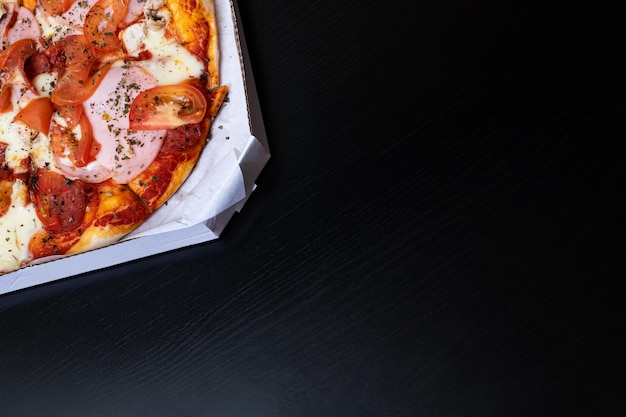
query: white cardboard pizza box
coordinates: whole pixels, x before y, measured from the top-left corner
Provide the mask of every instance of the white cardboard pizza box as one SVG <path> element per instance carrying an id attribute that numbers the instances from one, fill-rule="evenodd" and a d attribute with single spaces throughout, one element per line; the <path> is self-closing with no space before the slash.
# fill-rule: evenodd
<path id="1" fill-rule="evenodd" d="M 270 157 L 269 150 L 242 29 L 239 21 L 236 0 L 215 0 L 217 20 L 220 39 L 220 65 L 221 83 L 229 87 L 229 96 L 212 127 L 209 142 L 192 174 L 177 193 L 143 225 L 120 242 L 106 247 L 81 254 L 46 260 L 4 275 L 0 275 L 0 295 L 38 285 L 173 250 L 217 239 L 233 215 L 241 209 L 255 188 L 255 181 Z"/>

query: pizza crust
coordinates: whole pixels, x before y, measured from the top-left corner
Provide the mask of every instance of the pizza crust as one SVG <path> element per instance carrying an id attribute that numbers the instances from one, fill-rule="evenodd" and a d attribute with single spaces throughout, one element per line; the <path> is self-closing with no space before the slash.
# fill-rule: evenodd
<path id="1" fill-rule="evenodd" d="M 98 185 L 98 190 L 100 201 L 92 224 L 83 232 L 78 241 L 68 250 L 67 254 L 75 254 L 103 247 L 116 242 L 121 238 L 133 230 L 149 216 L 151 212 L 134 193 L 128 186 L 115 184 L 112 180 Z"/>

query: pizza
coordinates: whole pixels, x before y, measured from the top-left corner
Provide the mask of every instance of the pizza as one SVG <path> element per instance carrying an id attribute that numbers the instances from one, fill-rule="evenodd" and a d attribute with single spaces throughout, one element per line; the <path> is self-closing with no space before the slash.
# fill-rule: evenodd
<path id="1" fill-rule="evenodd" d="M 112 244 L 139 226 L 171 197 L 191 173 L 209 139 L 210 127 L 227 97 L 228 87 L 220 84 L 218 35 L 213 0 L 0 0 L 0 274 L 17 270 L 35 261 L 52 256 L 75 254 Z"/>

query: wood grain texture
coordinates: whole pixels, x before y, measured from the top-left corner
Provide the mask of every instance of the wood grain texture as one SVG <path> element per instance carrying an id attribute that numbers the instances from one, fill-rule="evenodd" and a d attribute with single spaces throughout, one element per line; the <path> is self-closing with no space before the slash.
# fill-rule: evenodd
<path id="1" fill-rule="evenodd" d="M 307 3 L 238 1 L 273 156 L 258 181 L 258 189 L 218 241 L 0 297 L 0 414 L 10 416 L 395 416 L 624 416 L 623 384 L 624 266 L 624 207 L 619 203 L 624 183 L 624 156 L 616 145 L 623 139 L 626 104 L 623 92 L 624 28 L 604 13 L 572 9 L 552 11 L 530 2 L 516 4 L 444 2 L 416 5 L 412 15 L 403 4 L 363 1 L 358 4 L 313 0 Z M 593 31 L 589 25 L 602 21 L 604 31 Z"/>

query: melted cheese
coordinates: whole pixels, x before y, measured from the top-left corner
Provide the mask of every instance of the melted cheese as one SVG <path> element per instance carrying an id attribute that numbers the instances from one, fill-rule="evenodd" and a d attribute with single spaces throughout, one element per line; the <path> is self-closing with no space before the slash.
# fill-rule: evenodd
<path id="1" fill-rule="evenodd" d="M 33 86 L 36 90 L 39 96 L 50 97 L 53 89 L 58 77 L 56 73 L 43 73 L 34 77 L 32 81 Z"/>
<path id="2" fill-rule="evenodd" d="M 122 41 L 131 56 L 136 56 L 145 51 L 150 52 L 151 58 L 147 60 L 138 61 L 137 65 L 142 67 L 154 77 L 155 77 L 160 85 L 175 84 L 180 83 L 192 77 L 199 77 L 205 69 L 204 63 L 197 57 L 189 52 L 186 48 L 165 37 L 165 28 L 151 29 L 144 23 L 137 23 L 125 29 L 122 33 Z"/>
<path id="3" fill-rule="evenodd" d="M 14 182 L 12 197 L 13 203 L 5 215 L 0 218 L 0 240 L 1 244 L 0 257 L 0 271 L 8 271 L 16 269 L 32 259 L 28 247 L 29 242 L 34 233 L 42 226 L 35 213 L 33 204 L 26 204 L 28 191 L 26 185 L 19 179 Z"/>

